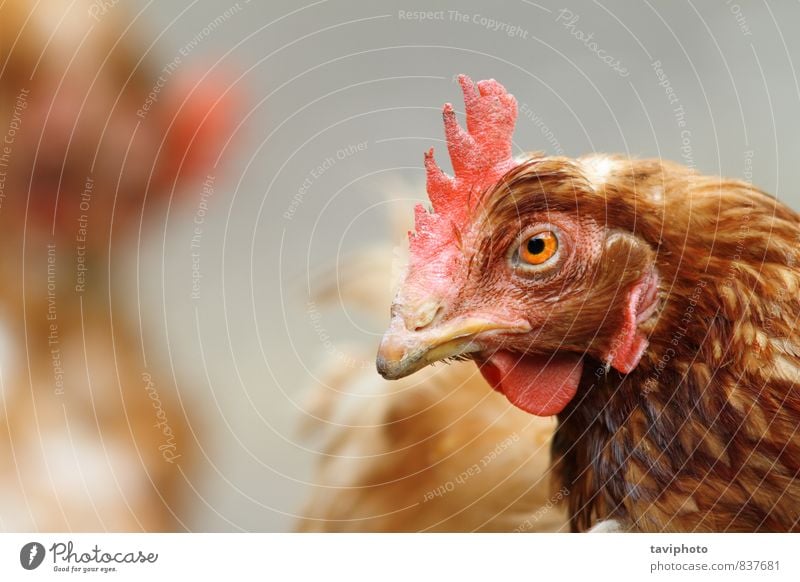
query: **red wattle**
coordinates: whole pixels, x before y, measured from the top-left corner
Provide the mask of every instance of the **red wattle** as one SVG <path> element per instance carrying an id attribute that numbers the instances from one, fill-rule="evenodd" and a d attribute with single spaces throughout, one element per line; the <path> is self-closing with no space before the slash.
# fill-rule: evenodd
<path id="1" fill-rule="evenodd" d="M 523 355 L 501 350 L 477 362 L 481 373 L 494 389 L 503 393 L 512 404 L 529 413 L 539 416 L 548 416 L 560 413 L 576 394 L 583 367 L 582 359 L 578 354 L 558 353 L 550 356 Z"/>

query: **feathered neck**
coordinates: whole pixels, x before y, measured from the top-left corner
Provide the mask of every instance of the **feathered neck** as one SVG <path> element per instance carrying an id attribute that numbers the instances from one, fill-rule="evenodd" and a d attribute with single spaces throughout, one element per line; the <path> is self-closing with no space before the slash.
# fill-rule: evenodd
<path id="1" fill-rule="evenodd" d="M 585 530 L 600 519 L 621 519 L 644 531 L 788 531 L 800 528 L 800 441 L 795 437 L 800 413 L 800 341 L 795 330 L 800 311 L 800 273 L 795 265 L 800 221 L 795 213 L 746 184 L 696 176 L 689 182 L 658 184 L 665 189 L 663 214 L 640 221 L 638 231 L 657 249 L 663 304 L 659 315 L 647 323 L 650 345 L 638 367 L 630 375 L 608 372 L 598 362 L 588 362 L 575 400 L 559 415 L 560 424 L 553 442 L 559 483 L 571 490 L 568 499 L 573 530 Z M 612 188 L 624 189 L 625 184 L 611 184 Z"/>

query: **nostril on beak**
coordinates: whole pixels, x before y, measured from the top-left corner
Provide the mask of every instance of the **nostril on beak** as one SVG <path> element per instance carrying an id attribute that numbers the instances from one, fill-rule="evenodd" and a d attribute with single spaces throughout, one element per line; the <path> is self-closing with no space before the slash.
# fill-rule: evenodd
<path id="1" fill-rule="evenodd" d="M 429 320 L 423 323 L 419 323 L 414 329 L 414 331 L 421 331 L 430 325 L 434 322 L 439 319 L 440 316 L 443 311 L 442 305 L 439 305 L 433 313 Z"/>
<path id="2" fill-rule="evenodd" d="M 443 310 L 443 308 L 440 302 L 429 302 L 419 306 L 414 310 L 414 314 L 406 319 L 406 328 L 410 330 L 418 332 L 423 330 L 439 318 Z"/>

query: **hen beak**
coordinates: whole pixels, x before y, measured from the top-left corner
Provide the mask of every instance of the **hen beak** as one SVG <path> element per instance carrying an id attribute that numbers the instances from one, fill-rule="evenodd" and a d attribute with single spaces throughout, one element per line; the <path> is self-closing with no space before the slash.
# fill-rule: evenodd
<path id="1" fill-rule="evenodd" d="M 408 330 L 402 317 L 395 316 L 382 339 L 377 356 L 377 370 L 385 379 L 392 380 L 403 378 L 435 362 L 448 358 L 481 351 L 484 347 L 478 342 L 477 335 L 491 332 L 524 333 L 531 329 L 527 322 L 505 323 L 479 317 L 467 317 L 454 320 L 435 326 L 431 326 L 416 330 Z"/>

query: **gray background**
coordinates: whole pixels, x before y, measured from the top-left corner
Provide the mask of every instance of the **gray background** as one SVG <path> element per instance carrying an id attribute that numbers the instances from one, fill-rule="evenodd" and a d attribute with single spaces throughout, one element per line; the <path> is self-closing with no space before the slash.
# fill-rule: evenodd
<path id="1" fill-rule="evenodd" d="M 350 2 L 331 0 L 306 5 L 294 2 L 147 2 L 127 1 L 156 68 L 168 62 L 208 24 L 235 7 L 183 60 L 183 65 L 223 76 L 242 97 L 242 116 L 246 116 L 228 164 L 219 171 L 201 241 L 201 299 L 191 300 L 191 230 L 199 191 L 155 228 L 140 257 L 147 333 L 162 349 L 163 364 L 174 367 L 186 411 L 205 457 L 191 478 L 197 494 L 183 509 L 188 528 L 199 530 L 287 530 L 307 493 L 316 453 L 299 435 L 302 397 L 313 381 L 313 371 L 326 354 L 318 326 L 329 333 L 334 350 L 353 342 L 376 346 L 381 324 L 334 305 L 314 328 L 306 303 L 348 255 L 390 238 L 390 216 L 408 212 L 408 198 L 424 198 L 422 152 L 433 144 L 445 168 L 440 109 L 445 100 L 461 106 L 455 73 L 500 80 L 541 122 L 520 115 L 514 140 L 521 150 L 540 150 L 574 156 L 598 150 L 682 160 L 682 136 L 673 109 L 651 63 L 659 59 L 684 112 L 692 161 L 701 172 L 749 179 L 798 209 L 800 174 L 800 92 L 794 64 L 800 52 L 800 40 L 795 33 L 800 7 L 797 2 L 558 2 Z M 582 30 L 630 72 L 621 77 L 570 32 Z M 331 156 L 336 161 L 309 185 L 290 220 L 283 215 L 312 170 Z M 444 10 L 444 20 L 419 22 L 399 18 L 399 11 Z M 471 21 L 476 14 L 521 28 L 515 37 Z M 571 30 L 556 20 L 562 7 L 580 17 Z M 337 151 L 365 141 L 365 150 L 336 160 Z M 467 15 L 467 23 L 451 18 L 450 9 Z"/>

